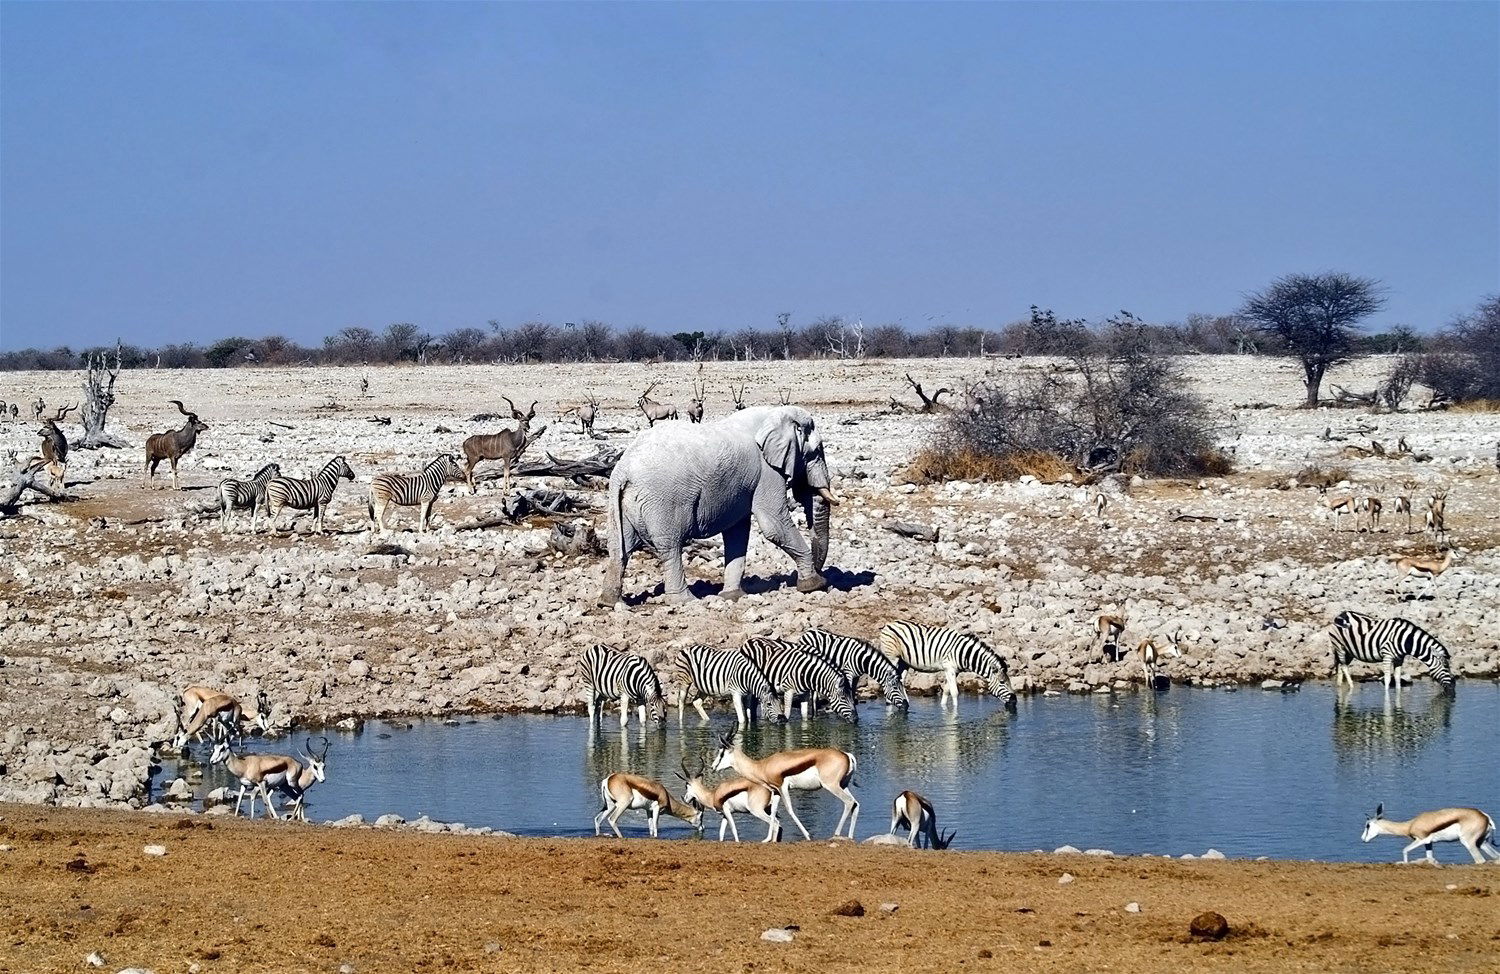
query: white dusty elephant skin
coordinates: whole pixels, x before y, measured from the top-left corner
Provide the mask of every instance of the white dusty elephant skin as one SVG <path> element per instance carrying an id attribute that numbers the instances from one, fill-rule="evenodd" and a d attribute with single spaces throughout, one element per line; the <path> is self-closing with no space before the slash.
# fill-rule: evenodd
<path id="1" fill-rule="evenodd" d="M 662 561 L 667 599 L 674 601 L 690 600 L 682 562 L 683 547 L 689 540 L 723 535 L 725 554 L 723 597 L 734 598 L 742 594 L 741 584 L 752 516 L 767 539 L 787 553 L 797 565 L 799 592 L 817 591 L 827 586 L 821 573 L 828 549 L 829 507 L 834 502 L 822 441 L 811 412 L 795 406 L 749 408 L 703 425 L 672 420 L 647 430 L 626 450 L 611 475 L 608 499 L 608 568 L 600 602 L 611 606 L 622 599 L 623 578 L 630 554 L 644 547 L 654 551 Z M 794 523 L 785 500 L 789 489 L 804 511 L 813 538 L 810 545 Z"/>

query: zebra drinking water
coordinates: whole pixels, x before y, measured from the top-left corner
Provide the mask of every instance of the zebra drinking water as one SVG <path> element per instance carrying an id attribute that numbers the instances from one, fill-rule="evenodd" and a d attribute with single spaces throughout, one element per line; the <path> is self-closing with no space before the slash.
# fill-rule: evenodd
<path id="1" fill-rule="evenodd" d="M 274 477 L 266 485 L 268 519 L 274 532 L 276 519 L 282 508 L 314 511 L 317 531 L 322 534 L 324 527 L 324 517 L 340 478 L 354 481 L 354 474 L 342 455 L 332 459 L 310 479 Z"/>
<path id="2" fill-rule="evenodd" d="M 1351 688 L 1355 682 L 1349 667 L 1353 660 L 1384 664 L 1383 684 L 1389 689 L 1393 685 L 1400 688 L 1401 668 L 1406 658 L 1414 658 L 1426 664 L 1433 679 L 1441 685 L 1445 693 L 1453 693 L 1455 684 L 1448 651 L 1442 643 L 1416 624 L 1401 618 L 1379 620 L 1371 616 L 1346 610 L 1337 614 L 1329 631 L 1333 652 L 1335 683 L 1347 681 Z"/>
<path id="3" fill-rule="evenodd" d="M 249 510 L 251 514 L 251 530 L 253 534 L 257 529 L 257 517 L 260 509 L 266 505 L 266 485 L 272 479 L 281 476 L 281 469 L 278 463 L 268 463 L 261 468 L 248 480 L 225 478 L 218 483 L 219 504 L 219 524 L 221 532 L 226 531 L 231 511 Z"/>
<path id="4" fill-rule="evenodd" d="M 638 655 L 622 653 L 606 645 L 596 644 L 584 653 L 583 673 L 587 691 L 587 706 L 591 724 L 597 720 L 600 701 L 619 699 L 621 727 L 628 725 L 632 700 L 638 705 L 642 725 L 649 719 L 655 724 L 664 724 L 666 719 L 666 705 L 657 674 L 647 661 Z"/>
<path id="5" fill-rule="evenodd" d="M 683 722 L 686 705 L 690 699 L 704 720 L 710 719 L 701 702 L 706 697 L 731 696 L 740 726 L 747 723 L 747 704 L 753 705 L 756 699 L 765 701 L 768 719 L 778 722 L 784 720 L 776 691 L 768 677 L 749 657 L 737 652 L 727 652 L 700 645 L 692 645 L 680 650 L 675 660 L 675 669 L 684 684 L 678 699 L 679 725 Z"/>
<path id="6" fill-rule="evenodd" d="M 389 505 L 420 507 L 418 530 L 424 534 L 429 528 L 432 510 L 444 484 L 465 479 L 465 474 L 453 454 L 442 454 L 431 461 L 417 474 L 386 473 L 376 476 L 371 483 L 367 510 L 371 523 L 383 536 L 386 532 L 385 515 Z"/>
<path id="7" fill-rule="evenodd" d="M 832 711 L 844 721 L 857 721 L 857 714 L 851 689 L 847 680 L 831 663 L 795 644 L 775 639 L 758 637 L 748 640 L 739 651 L 754 661 L 766 675 L 777 691 L 784 695 L 784 712 L 790 715 L 795 697 L 803 697 L 802 712 L 805 720 L 808 716 L 816 698 L 821 697 L 827 700 Z"/>
<path id="8" fill-rule="evenodd" d="M 958 672 L 972 672 L 985 677 L 990 694 L 1003 700 L 1007 708 L 1015 708 L 1015 698 L 1008 681 L 1008 667 L 1003 657 L 976 637 L 950 629 L 929 627 L 902 621 L 884 625 L 880 631 L 880 648 L 882 653 L 899 667 L 906 666 L 919 672 L 944 673 L 944 685 L 940 700 L 940 706 L 951 696 L 956 709 L 958 699 L 957 676 Z"/>
<path id="9" fill-rule="evenodd" d="M 867 676 L 880 683 L 887 703 L 904 709 L 909 707 L 909 698 L 896 665 L 872 644 L 859 638 L 837 634 L 824 629 L 814 628 L 804 632 L 799 644 L 804 650 L 820 657 L 833 665 L 848 681 L 851 691 L 856 690 L 861 676 Z"/>

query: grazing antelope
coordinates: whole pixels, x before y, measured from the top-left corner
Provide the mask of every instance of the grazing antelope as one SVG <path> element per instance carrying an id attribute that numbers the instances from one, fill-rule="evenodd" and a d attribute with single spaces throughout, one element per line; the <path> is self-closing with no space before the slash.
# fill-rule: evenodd
<path id="1" fill-rule="evenodd" d="M 215 745 L 210 761 L 211 764 L 222 763 L 229 772 L 239 779 L 240 786 L 235 807 L 235 815 L 239 814 L 246 790 L 250 789 L 250 819 L 255 817 L 255 800 L 257 793 L 265 803 L 267 813 L 274 819 L 280 818 L 270 794 L 270 788 L 282 790 L 287 782 L 301 777 L 302 767 L 296 759 L 284 755 L 264 754 L 235 754 L 226 740 Z"/>
<path id="2" fill-rule="evenodd" d="M 1339 519 L 1346 514 L 1351 514 L 1355 512 L 1355 498 L 1347 496 L 1342 497 L 1325 497 L 1321 503 L 1332 513 L 1334 529 L 1339 531 Z"/>
<path id="3" fill-rule="evenodd" d="M 354 481 L 355 475 L 341 454 L 335 457 L 326 464 L 310 479 L 274 477 L 267 482 L 266 489 L 268 523 L 271 531 L 275 531 L 277 518 L 284 507 L 294 510 L 313 510 L 315 517 L 316 530 L 320 533 L 324 532 L 325 515 L 340 480 Z"/>
<path id="4" fill-rule="evenodd" d="M 1366 530 L 1360 526 L 1360 516 L 1364 517 L 1368 524 L 1368 530 L 1371 534 L 1376 532 L 1383 507 L 1382 501 L 1379 497 L 1365 496 L 1356 499 L 1354 508 L 1357 532 Z"/>
<path id="5" fill-rule="evenodd" d="M 1008 666 L 1003 657 L 976 637 L 950 629 L 929 627 L 903 621 L 884 625 L 879 632 L 880 651 L 899 667 L 905 666 L 920 672 L 943 673 L 945 677 L 940 702 L 941 706 L 951 697 L 956 710 L 958 702 L 957 674 L 962 671 L 984 675 L 990 695 L 1003 699 L 1008 710 L 1016 707 L 1014 694 L 1008 682 Z"/>
<path id="6" fill-rule="evenodd" d="M 153 478 L 159 463 L 164 459 L 170 463 L 174 489 L 179 489 L 178 470 L 179 461 L 194 447 L 198 434 L 208 430 L 209 426 L 201 422 L 196 413 L 188 412 L 180 400 L 170 400 L 187 419 L 181 428 L 151 435 L 146 442 L 145 482 Z"/>
<path id="7" fill-rule="evenodd" d="M 638 406 L 648 421 L 648 426 L 654 426 L 655 421 L 678 418 L 678 411 L 675 405 L 667 403 L 661 403 L 649 398 L 652 390 L 658 385 L 658 381 L 653 381 L 641 395 L 638 399 Z"/>
<path id="8" fill-rule="evenodd" d="M 59 409 L 54 417 L 44 419 L 39 434 L 41 438 L 40 454 L 48 472 L 60 486 L 64 482 L 69 448 L 68 440 L 57 426 L 76 406 L 64 406 Z"/>
<path id="9" fill-rule="evenodd" d="M 306 762 L 299 773 L 281 784 L 280 789 L 292 800 L 288 815 L 289 820 L 306 821 L 304 802 L 307 790 L 315 783 L 326 781 L 326 758 L 330 745 L 327 738 L 323 736 L 321 749 L 315 756 L 310 738 L 305 741 L 305 750 L 297 755 Z"/>
<path id="10" fill-rule="evenodd" d="M 746 406 L 744 399 L 746 387 L 743 383 L 737 390 L 731 383 L 730 389 L 735 411 L 743 410 Z M 1497 449 L 1497 457 L 1500 457 L 1500 449 Z"/>
<path id="11" fill-rule="evenodd" d="M 258 694 L 255 710 L 247 712 L 243 704 L 232 695 L 203 686 L 190 686 L 181 693 L 183 708 L 179 716 L 179 730 L 173 741 L 173 748 L 181 752 L 190 739 L 201 743 L 204 729 L 210 720 L 214 721 L 214 729 L 210 732 L 216 740 L 243 742 L 243 724 L 250 723 L 264 731 L 269 729 L 269 700 L 263 690 Z"/>
<path id="12" fill-rule="evenodd" d="M 418 533 L 424 533 L 429 529 L 432 511 L 445 483 L 466 479 L 465 472 L 452 454 L 441 454 L 429 463 L 416 475 L 388 473 L 378 475 L 372 480 L 367 505 L 367 513 L 373 526 L 383 536 L 389 531 L 384 520 L 389 505 L 420 507 Z"/>
<path id="13" fill-rule="evenodd" d="M 1437 864 L 1431 848 L 1435 842 L 1459 841 L 1478 865 L 1486 861 L 1480 850 L 1500 861 L 1500 852 L 1494 845 L 1496 826 L 1492 818 L 1479 809 L 1463 807 L 1442 809 L 1424 812 L 1407 821 L 1395 821 L 1383 818 L 1383 803 L 1378 805 L 1373 816 L 1366 821 L 1361 840 L 1367 842 L 1380 835 L 1391 835 L 1413 839 L 1402 851 L 1402 864 L 1409 864 L 1409 853 L 1419 847 L 1425 847 L 1425 857 L 1428 863 Z"/>
<path id="14" fill-rule="evenodd" d="M 594 422 L 598 412 L 599 400 L 590 393 L 585 404 L 572 407 L 562 412 L 561 417 L 573 413 L 578 420 L 581 430 L 587 435 L 592 436 Z"/>
<path id="15" fill-rule="evenodd" d="M 474 471 L 478 463 L 485 460 L 497 460 L 502 462 L 504 470 L 502 493 L 508 493 L 512 465 L 517 463 L 533 439 L 530 430 L 530 423 L 534 419 L 537 402 L 533 402 L 526 413 L 522 413 L 509 398 L 502 396 L 510 407 L 512 417 L 518 421 L 518 427 L 514 430 L 507 430 L 494 434 L 477 434 L 467 437 L 460 446 L 466 458 L 465 475 L 471 495 L 478 493 L 474 478 Z"/>
<path id="16" fill-rule="evenodd" d="M 693 382 L 694 393 L 689 405 L 685 412 L 690 422 L 695 423 L 701 423 L 704 413 L 704 403 L 707 386 L 696 381 Z"/>
<path id="17" fill-rule="evenodd" d="M 1155 686 L 1156 668 L 1162 651 L 1158 646 L 1154 637 L 1149 637 L 1138 644 L 1136 654 L 1142 665 L 1147 686 Z M 1167 638 L 1167 653 L 1174 657 L 1180 657 L 1180 633 L 1175 632 Z"/>
<path id="18" fill-rule="evenodd" d="M 222 479 L 218 484 L 219 502 L 219 524 L 221 532 L 226 532 L 231 511 L 248 509 L 251 513 L 251 533 L 257 532 L 257 519 L 260 509 L 266 506 L 266 485 L 271 479 L 281 476 L 281 469 L 278 463 L 268 463 L 258 470 L 248 481 L 229 478 Z"/>
<path id="19" fill-rule="evenodd" d="M 729 779 L 711 788 L 703 781 L 704 768 L 701 763 L 697 773 L 689 774 L 684 761 L 679 777 L 686 782 L 687 789 L 682 800 L 689 805 L 700 806 L 717 812 L 721 818 L 719 841 L 724 841 L 726 826 L 737 844 L 740 840 L 734 816 L 735 812 L 745 812 L 767 824 L 767 833 L 762 842 L 779 841 L 781 829 L 776 817 L 781 795 L 764 784 L 744 778 Z"/>
<path id="20" fill-rule="evenodd" d="M 1425 516 L 1424 525 L 1424 531 L 1433 531 L 1434 539 L 1440 542 L 1446 543 L 1445 516 L 1445 507 L 1448 491 L 1445 487 L 1434 492 Z"/>
<path id="21" fill-rule="evenodd" d="M 1430 588 L 1435 578 L 1442 574 L 1451 566 L 1453 553 L 1451 548 L 1445 550 L 1442 558 L 1391 554 L 1386 557 L 1395 563 L 1402 573 L 1396 582 L 1398 589 L 1408 576 L 1427 579 L 1427 585 L 1423 587 L 1422 592 Z"/>
<path id="22" fill-rule="evenodd" d="M 852 753 L 832 748 L 808 748 L 778 752 L 758 760 L 747 755 L 737 739 L 721 736 L 719 751 L 713 766 L 716 771 L 730 770 L 780 792 L 782 805 L 806 840 L 811 836 L 796 814 L 790 796 L 791 790 L 826 790 L 843 802 L 843 809 L 833 836 L 841 835 L 846 819 L 849 823 L 848 838 L 853 839 L 860 804 L 848 787 L 858 766 Z"/>
<path id="23" fill-rule="evenodd" d="M 893 815 L 889 835 L 894 836 L 898 827 L 908 828 L 908 847 L 920 848 L 924 839 L 928 848 L 939 850 L 948 848 L 956 835 L 956 829 L 943 837 L 937 828 L 935 809 L 927 798 L 911 790 L 905 790 L 896 796 L 893 805 Z"/>
<path id="24" fill-rule="evenodd" d="M 1426 664 L 1433 679 L 1450 695 L 1456 691 L 1448 650 L 1438 639 L 1416 624 L 1401 618 L 1379 620 L 1371 616 L 1350 611 L 1342 611 L 1336 615 L 1329 631 L 1336 685 L 1346 681 L 1351 689 L 1354 683 L 1350 665 L 1354 660 L 1384 664 L 1383 684 L 1388 691 L 1393 684 L 1400 691 L 1402 677 L 1401 670 L 1406 658 L 1414 658 Z"/>
<path id="25" fill-rule="evenodd" d="M 659 781 L 631 774 L 616 772 L 608 775 L 600 781 L 600 794 L 603 807 L 594 820 L 596 836 L 601 834 L 601 826 L 606 820 L 618 838 L 623 838 L 617 824 L 620 817 L 628 810 L 643 810 L 647 812 L 649 833 L 652 838 L 657 838 L 659 818 L 663 812 L 688 822 L 694 829 L 701 829 L 703 810 L 675 800 L 665 786 Z"/>
<path id="26" fill-rule="evenodd" d="M 1108 660 L 1105 651 L 1112 645 L 1116 647 L 1116 658 L 1119 656 L 1118 642 L 1126 626 L 1126 618 L 1122 615 L 1102 614 L 1097 617 L 1095 624 L 1096 632 L 1096 641 L 1099 646 L 1101 654 L 1101 660 Z"/>

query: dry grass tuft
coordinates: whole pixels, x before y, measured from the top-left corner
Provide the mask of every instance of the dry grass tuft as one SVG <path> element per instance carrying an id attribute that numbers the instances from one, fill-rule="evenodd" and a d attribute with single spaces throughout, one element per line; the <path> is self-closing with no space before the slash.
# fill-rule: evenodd
<path id="1" fill-rule="evenodd" d="M 1003 456 L 991 456 L 972 449 L 949 450 L 937 448 L 927 448 L 918 455 L 906 472 L 912 483 L 939 483 L 951 481 L 1007 481 L 1030 475 L 1043 482 L 1069 482 L 1083 479 L 1076 468 L 1060 455 L 1044 451 L 1023 451 Z"/>
<path id="2" fill-rule="evenodd" d="M 1449 407 L 1450 411 L 1470 413 L 1493 413 L 1500 412 L 1500 400 L 1494 399 L 1475 399 L 1456 404 Z"/>

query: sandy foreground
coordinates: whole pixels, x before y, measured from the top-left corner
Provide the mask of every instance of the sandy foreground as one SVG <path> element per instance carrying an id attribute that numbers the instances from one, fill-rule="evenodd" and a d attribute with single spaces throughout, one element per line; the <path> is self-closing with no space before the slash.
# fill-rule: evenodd
<path id="1" fill-rule="evenodd" d="M 1059 971 L 1493 971 L 1500 967 L 1500 867 L 1411 867 L 979 853 L 937 853 L 816 843 L 764 847 L 683 841 L 513 840 L 328 829 L 205 818 L 0 805 L 0 933 L 0 972 L 80 971 L 91 951 L 102 955 L 110 972 L 130 966 L 167 971 L 772 971 L 1025 970 Z M 1232 930 L 1223 942 L 1199 942 L 1188 935 L 1189 920 L 1206 909 L 1222 913 Z M 795 926 L 790 944 L 763 941 L 764 930 Z M 864 907 L 863 917 L 833 914 L 850 899 Z M 146 845 L 165 846 L 165 856 L 145 855 Z"/>

